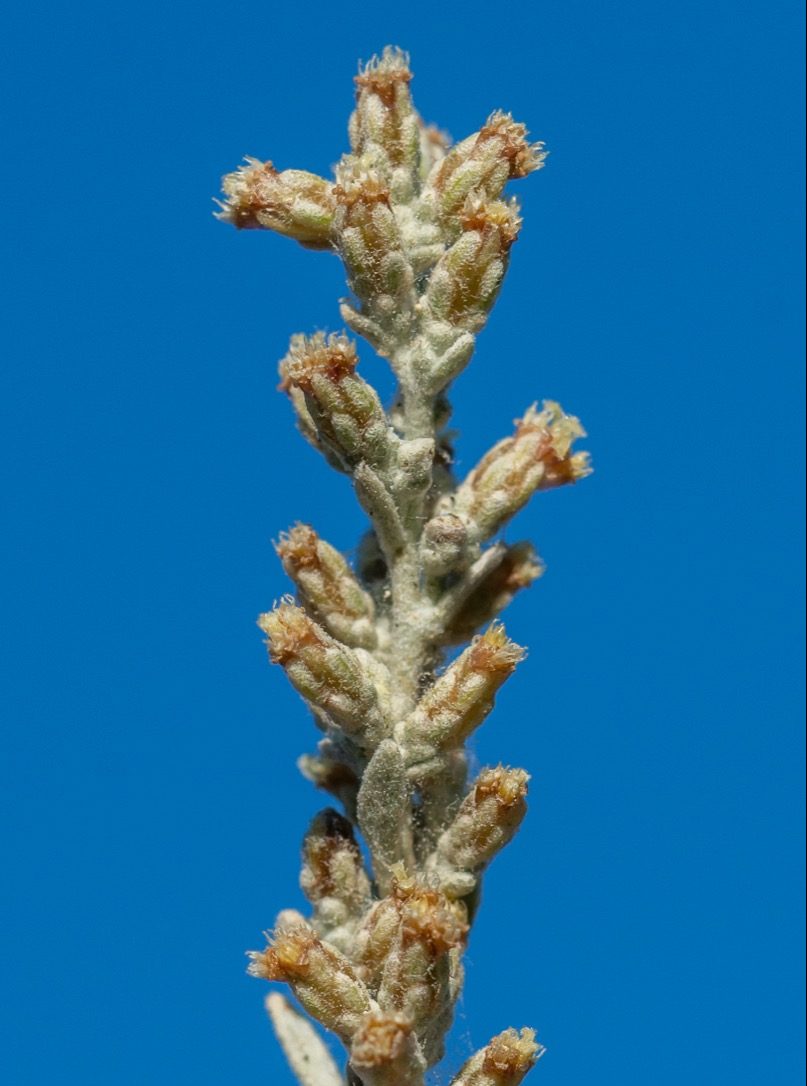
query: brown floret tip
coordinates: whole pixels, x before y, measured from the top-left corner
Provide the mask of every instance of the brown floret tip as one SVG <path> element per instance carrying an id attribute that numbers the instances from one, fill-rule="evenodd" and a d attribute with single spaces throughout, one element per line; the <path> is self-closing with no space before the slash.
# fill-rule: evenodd
<path id="1" fill-rule="evenodd" d="M 476 638 L 469 649 L 468 664 L 469 669 L 484 673 L 501 672 L 512 673 L 526 651 L 507 637 L 503 626 L 499 623 L 493 623 L 484 634 Z"/>
<path id="2" fill-rule="evenodd" d="M 477 803 L 488 797 L 493 797 L 502 807 L 512 807 L 519 803 L 527 795 L 529 776 L 523 769 L 510 769 L 500 765 L 496 768 L 484 770 L 480 774 L 475 783 L 474 790 L 474 796 Z"/>
<path id="3" fill-rule="evenodd" d="M 309 618 L 301 608 L 289 602 L 284 602 L 274 610 L 260 615 L 258 621 L 259 627 L 267 634 L 270 659 L 275 663 L 283 665 L 297 657 L 304 647 L 315 644 L 324 644 L 323 634 L 319 627 Z"/>
<path id="4" fill-rule="evenodd" d="M 520 1032 L 510 1028 L 492 1040 L 486 1050 L 483 1067 L 486 1072 L 506 1077 L 522 1076 L 532 1065 L 541 1053 L 541 1046 L 536 1043 L 534 1031 L 526 1028 Z"/>
<path id="5" fill-rule="evenodd" d="M 351 1048 L 351 1064 L 357 1067 L 376 1067 L 391 1063 L 400 1056 L 412 1031 L 412 1025 L 404 1015 L 385 1015 L 380 1013 L 370 1015 L 364 1020 L 355 1034 Z"/>

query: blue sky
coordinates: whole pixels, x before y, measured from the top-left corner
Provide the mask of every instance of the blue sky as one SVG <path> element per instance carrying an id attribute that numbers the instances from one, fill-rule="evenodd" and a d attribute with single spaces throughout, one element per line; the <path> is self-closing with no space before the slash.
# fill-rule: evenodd
<path id="1" fill-rule="evenodd" d="M 356 62 L 393 41 L 411 51 L 420 111 L 460 138 L 498 106 L 512 110 L 552 150 L 547 169 L 518 186 L 526 220 L 502 299 L 454 396 L 461 468 L 469 466 L 535 398 L 556 398 L 585 421 L 597 474 L 578 487 L 542 496 L 520 515 L 509 537 L 534 539 L 549 571 L 511 610 L 508 629 L 531 653 L 477 739 L 478 760 L 524 764 L 534 776 L 530 819 L 493 870 L 469 954 L 469 977 L 451 1053 L 455 1062 L 507 1025 L 534 1024 L 550 1051 L 533 1079 L 546 1085 L 801 1082 L 802 715 L 801 217 L 800 11 L 789 2 L 594 3 L 346 5 L 95 3 L 17 7 L 0 47 L 7 86 L 4 351 L 3 747 L 5 1072 L 12 1085 L 291 1083 L 262 1015 L 263 985 L 244 976 L 244 956 L 280 907 L 297 903 L 297 838 L 320 802 L 292 765 L 315 740 L 301 704 L 266 661 L 253 617 L 287 589 L 269 541 L 299 517 L 348 550 L 363 526 L 348 488 L 296 437 L 274 370 L 291 332 L 338 327 L 339 262 L 268 235 L 235 233 L 210 217 L 220 175 L 247 153 L 324 173 L 343 151 Z M 389 389 L 382 363 L 363 351 L 363 373 Z"/>

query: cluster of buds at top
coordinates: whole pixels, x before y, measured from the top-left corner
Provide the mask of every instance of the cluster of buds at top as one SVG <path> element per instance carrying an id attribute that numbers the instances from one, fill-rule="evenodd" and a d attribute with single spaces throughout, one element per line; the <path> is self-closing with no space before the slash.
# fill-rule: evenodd
<path id="1" fill-rule="evenodd" d="M 413 106 L 409 87 L 412 77 L 406 54 L 397 49 L 386 49 L 381 57 L 372 59 L 356 78 L 356 109 L 351 117 L 349 127 L 350 140 L 354 153 L 374 163 L 387 177 L 399 203 L 414 196 L 414 179 L 418 176 L 420 165 L 422 123 Z"/>
<path id="2" fill-rule="evenodd" d="M 303 840 L 301 885 L 310 915 L 284 910 L 265 949 L 251 955 L 250 973 L 289 985 L 304 1011 L 343 1040 L 349 1062 L 344 1075 L 306 1019 L 276 993 L 267 1008 L 301 1086 L 424 1086 L 426 1073 L 441 1057 L 463 978 L 461 961 L 485 869 L 516 833 L 526 813 L 527 772 L 502 765 L 482 770 L 469 785 L 466 742 L 488 716 L 497 693 L 524 655 L 496 619 L 518 591 L 539 578 L 544 569 L 530 543 L 489 542 L 535 493 L 588 475 L 587 455 L 571 450 L 583 427 L 552 402 L 530 409 L 461 482 L 455 481 L 447 388 L 468 363 L 501 288 L 522 223 L 518 203 L 503 190 L 543 166 L 544 151 L 509 114 L 497 111 L 474 133 L 455 145 L 420 118 L 413 104 L 408 56 L 390 47 L 358 72 L 348 152 L 337 165 L 334 183 L 301 170 L 283 170 L 253 159 L 225 178 L 221 218 L 240 228 L 266 228 L 342 258 L 352 296 L 341 303 L 343 321 L 388 360 L 399 384 L 389 411 L 358 369 L 356 345 L 343 334 L 294 336 L 280 366 L 280 388 L 290 397 L 301 433 L 336 469 L 349 475 L 371 524 L 353 563 L 304 523 L 281 535 L 276 550 L 298 594 L 259 618 L 270 654 L 306 702 L 322 732 L 317 752 L 300 760 L 302 774 L 341 803 L 345 814 L 328 807 L 313 819 Z M 517 1086 L 542 1052 L 529 1029 L 501 1033 L 464 1065 L 451 1086 Z M 446 665 L 447 648 L 466 647 Z"/>

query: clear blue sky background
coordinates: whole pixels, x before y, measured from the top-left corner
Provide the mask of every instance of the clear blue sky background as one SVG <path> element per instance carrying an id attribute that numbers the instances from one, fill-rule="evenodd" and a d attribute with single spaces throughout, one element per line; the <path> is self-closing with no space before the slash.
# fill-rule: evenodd
<path id="1" fill-rule="evenodd" d="M 534 1078 L 544 1086 L 793 1083 L 801 1080 L 801 526 L 800 15 L 795 0 L 499 4 L 358 5 L 91 1 L 14 7 L 1 44 L 6 102 L 4 356 L 3 694 L 4 942 L 4 1080 L 11 1086 L 290 1083 L 262 1014 L 263 985 L 244 976 L 244 956 L 280 907 L 297 903 L 298 836 L 320 801 L 292 765 L 316 738 L 300 704 L 266 660 L 253 617 L 287 589 L 269 542 L 296 518 L 311 520 L 334 543 L 350 549 L 362 526 L 349 490 L 296 436 L 274 370 L 292 331 L 338 327 L 339 262 L 269 235 L 238 234 L 210 217 L 220 175 L 247 153 L 325 172 L 344 150 L 355 64 L 391 40 L 411 50 L 419 108 L 458 138 L 475 129 L 494 106 L 512 109 L 553 151 L 546 171 L 519 185 L 526 220 L 504 295 L 456 394 L 460 466 L 466 469 L 534 398 L 555 397 L 587 423 L 597 474 L 578 488 L 543 496 L 519 517 L 510 538 L 533 537 L 549 566 L 545 579 L 511 609 L 510 633 L 532 651 L 477 740 L 478 759 L 524 764 L 535 778 L 527 828 L 490 875 L 451 1055 L 455 1061 L 506 1025 L 534 1024 L 551 1051 Z M 383 365 L 365 351 L 365 374 L 383 379 Z"/>

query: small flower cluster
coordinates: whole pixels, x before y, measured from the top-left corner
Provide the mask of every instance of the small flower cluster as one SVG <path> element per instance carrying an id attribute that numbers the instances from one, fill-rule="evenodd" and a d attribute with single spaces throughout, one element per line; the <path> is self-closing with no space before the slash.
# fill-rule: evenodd
<path id="1" fill-rule="evenodd" d="M 544 569 L 530 543 L 493 540 L 535 492 L 579 481 L 590 472 L 587 455 L 572 450 L 583 429 L 554 402 L 532 407 L 461 481 L 452 477 L 446 389 L 468 363 L 502 285 L 522 225 L 518 205 L 503 189 L 543 166 L 544 151 L 510 115 L 496 111 L 474 134 L 454 145 L 417 115 L 410 93 L 411 74 L 405 53 L 388 48 L 356 77 L 356 107 L 349 125 L 351 152 L 338 164 L 334 181 L 252 159 L 225 179 L 221 218 L 239 228 L 267 229 L 342 257 L 352 296 L 341 308 L 344 322 L 389 361 L 399 385 L 389 410 L 359 371 L 356 347 L 346 334 L 294 336 L 280 367 L 280 387 L 289 398 L 301 433 L 351 484 L 372 525 L 354 567 L 308 524 L 297 524 L 279 538 L 277 553 L 297 592 L 260 617 L 271 661 L 280 665 L 309 708 L 322 735 L 316 753 L 300 759 L 302 773 L 339 803 L 315 816 L 303 840 L 301 885 L 311 912 L 281 911 L 265 949 L 251 953 L 251 974 L 288 985 L 303 1012 L 274 991 L 267 1008 L 291 1066 L 303 1086 L 338 1086 L 345 1080 L 309 1019 L 332 1031 L 347 1047 L 347 1083 L 368 1086 L 422 1086 L 426 1072 L 440 1060 L 463 980 L 462 958 L 485 869 L 516 833 L 526 813 L 527 772 L 502 765 L 484 769 L 469 783 L 465 745 L 491 712 L 496 694 L 525 655 L 496 618 L 518 592 L 539 578 Z M 469 1059 L 452 1086 L 516 1086 L 542 1053 L 532 1031 L 507 1029 Z M 444 666 L 449 646 L 466 648 Z"/>

